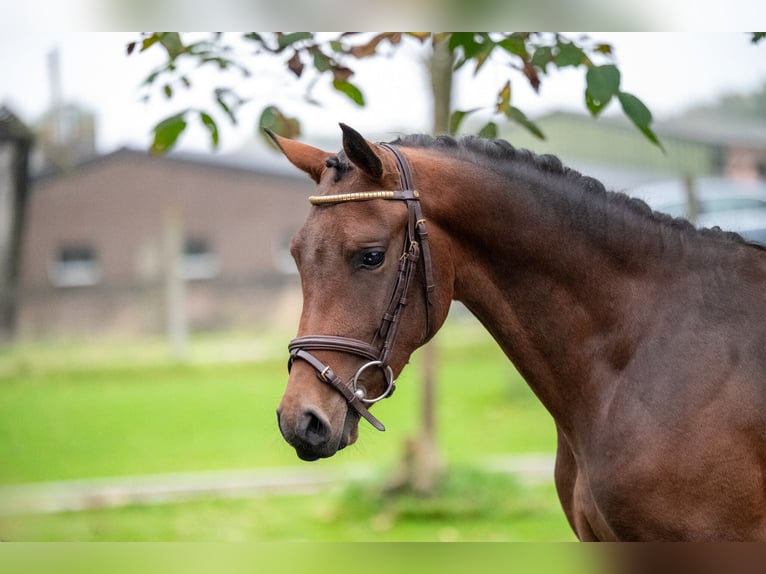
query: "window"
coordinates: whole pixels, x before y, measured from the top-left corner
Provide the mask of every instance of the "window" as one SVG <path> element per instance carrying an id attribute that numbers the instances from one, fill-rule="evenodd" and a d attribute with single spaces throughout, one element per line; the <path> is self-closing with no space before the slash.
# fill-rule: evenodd
<path id="1" fill-rule="evenodd" d="M 182 275 L 185 280 L 196 280 L 209 279 L 215 277 L 219 271 L 219 264 L 217 258 L 210 245 L 210 243 L 206 238 L 194 237 L 185 239 L 182 260 Z"/>
<path id="2" fill-rule="evenodd" d="M 52 284 L 58 287 L 71 287 L 95 285 L 101 278 L 101 269 L 94 250 L 90 245 L 80 244 L 59 247 L 53 260 L 49 265 L 49 278 Z"/>

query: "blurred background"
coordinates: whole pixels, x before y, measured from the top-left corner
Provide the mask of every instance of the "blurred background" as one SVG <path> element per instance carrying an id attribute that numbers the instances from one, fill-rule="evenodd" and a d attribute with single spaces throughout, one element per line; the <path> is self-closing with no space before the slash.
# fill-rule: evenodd
<path id="1" fill-rule="evenodd" d="M 362 424 L 358 443 L 326 462 L 300 463 L 278 433 L 274 412 L 286 381 L 286 344 L 294 335 L 301 307 L 300 284 L 287 246 L 308 212 L 312 183 L 265 143 L 258 127 L 270 121 L 304 141 L 331 151 L 340 147 L 339 120 L 374 140 L 389 140 L 404 132 L 484 131 L 540 153 L 551 153 L 614 190 L 627 191 L 676 216 L 739 231 L 753 241 L 766 242 L 766 44 L 745 33 L 598 33 L 570 36 L 574 44 L 611 47 L 600 52 L 620 68 L 620 91 L 637 95 L 651 112 L 649 125 L 665 151 L 658 149 L 614 100 L 594 119 L 583 96 L 592 85 L 583 67 L 552 58 L 541 84 L 495 52 L 452 71 L 456 59 L 447 60 L 448 79 L 441 86 L 433 43 L 417 37 L 381 42 L 379 51 L 353 60 L 353 91 L 345 71 L 299 49 L 306 36 L 269 53 L 235 37 L 222 60 L 245 63 L 247 75 L 236 65 L 194 61 L 183 71 L 171 66 L 171 41 L 134 33 L 10 33 L 0 36 L 0 366 L 0 540 L 574 540 L 551 482 L 556 433 L 553 422 L 491 339 L 466 311 L 457 305 L 432 347 L 417 355 L 402 377 L 395 398 L 375 407 L 389 431 L 380 434 Z M 523 110 L 524 122 L 501 108 L 512 99 L 514 109 Z M 450 55 L 468 60 L 468 39 Z M 186 35 L 183 46 L 208 41 L 205 35 Z M 371 34 L 355 45 L 369 46 Z"/>

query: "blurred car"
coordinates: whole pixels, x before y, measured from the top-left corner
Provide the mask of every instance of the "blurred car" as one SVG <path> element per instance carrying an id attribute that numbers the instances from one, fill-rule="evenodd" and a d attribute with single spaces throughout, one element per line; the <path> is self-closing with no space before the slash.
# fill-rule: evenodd
<path id="1" fill-rule="evenodd" d="M 663 212 L 675 217 L 684 217 L 691 220 L 699 228 L 717 226 L 724 230 L 737 232 L 749 241 L 757 242 L 766 245 L 766 181 L 746 182 L 717 177 L 702 177 L 691 180 L 697 205 L 697 218 L 691 217 L 690 208 L 687 198 L 686 183 L 681 179 L 672 180 L 643 185 L 630 190 L 629 194 L 644 200 L 655 210 Z"/>

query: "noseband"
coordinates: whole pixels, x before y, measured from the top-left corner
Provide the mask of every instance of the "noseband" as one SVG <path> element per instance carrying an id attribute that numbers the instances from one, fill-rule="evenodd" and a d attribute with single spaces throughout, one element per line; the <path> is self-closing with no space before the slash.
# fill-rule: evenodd
<path id="1" fill-rule="evenodd" d="M 395 382 L 389 362 L 393 346 L 400 324 L 402 312 L 408 301 L 408 292 L 418 261 L 422 259 L 425 279 L 426 321 L 426 340 L 434 333 L 434 319 L 431 307 L 434 287 L 428 238 L 419 198 L 407 160 L 394 146 L 384 143 L 379 145 L 392 153 L 396 159 L 400 177 L 401 191 L 376 191 L 309 197 L 310 202 L 315 205 L 330 205 L 352 201 L 389 200 L 403 201 L 407 208 L 408 218 L 403 249 L 390 301 L 379 327 L 371 343 L 345 337 L 325 335 L 311 335 L 293 339 L 288 346 L 290 357 L 288 364 L 288 372 L 296 359 L 301 359 L 314 368 L 320 381 L 329 385 L 344 397 L 348 404 L 377 429 L 384 432 L 385 426 L 370 413 L 367 406 L 390 396 L 395 388 Z M 335 351 L 359 356 L 367 360 L 356 372 L 348 385 L 337 374 L 309 351 Z M 374 398 L 367 398 L 365 389 L 359 385 L 359 377 L 370 368 L 378 368 L 383 372 L 386 382 L 386 387 L 382 394 Z"/>

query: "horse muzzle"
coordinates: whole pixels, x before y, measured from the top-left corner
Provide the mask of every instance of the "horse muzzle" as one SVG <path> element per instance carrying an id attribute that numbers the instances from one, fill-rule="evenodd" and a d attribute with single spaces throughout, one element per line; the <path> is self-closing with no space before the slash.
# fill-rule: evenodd
<path id="1" fill-rule="evenodd" d="M 303 461 L 314 461 L 321 458 L 329 458 L 337 452 L 354 443 L 358 437 L 358 425 L 360 418 L 354 409 L 347 408 L 342 412 L 335 411 L 339 418 L 335 420 L 325 414 L 321 407 L 316 404 L 306 404 L 296 408 L 292 404 L 284 409 L 282 404 L 277 410 L 277 420 L 280 431 L 286 442 L 295 449 L 297 456 Z"/>

